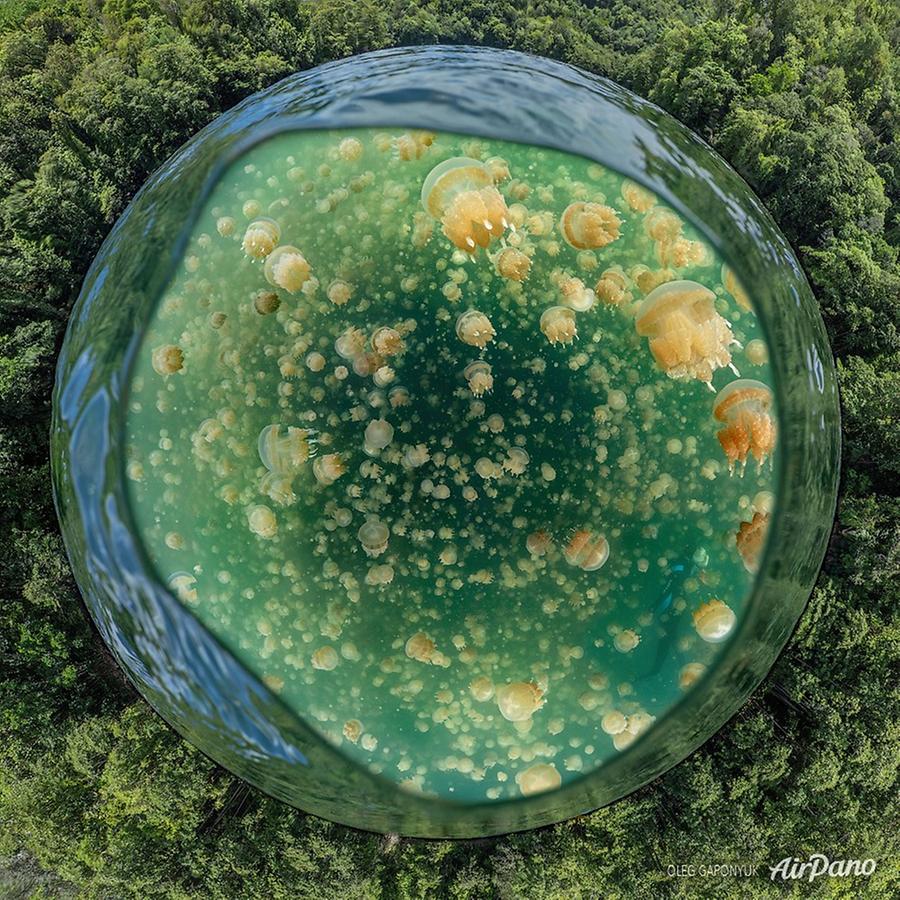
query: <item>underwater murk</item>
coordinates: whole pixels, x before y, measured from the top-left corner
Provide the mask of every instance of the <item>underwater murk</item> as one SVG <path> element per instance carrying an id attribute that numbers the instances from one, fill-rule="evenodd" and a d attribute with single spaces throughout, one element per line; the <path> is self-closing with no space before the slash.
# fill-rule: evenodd
<path id="1" fill-rule="evenodd" d="M 749 294 L 694 228 L 641 186 L 586 158 L 529 145 L 420 131 L 356 129 L 283 133 L 256 146 L 227 168 L 204 203 L 176 274 L 160 300 L 133 366 L 126 426 L 126 468 L 135 523 L 157 574 L 210 631 L 296 713 L 355 761 L 412 791 L 476 804 L 549 790 L 597 767 L 647 733 L 701 678 L 741 621 L 772 513 L 777 424 L 767 349 Z"/>

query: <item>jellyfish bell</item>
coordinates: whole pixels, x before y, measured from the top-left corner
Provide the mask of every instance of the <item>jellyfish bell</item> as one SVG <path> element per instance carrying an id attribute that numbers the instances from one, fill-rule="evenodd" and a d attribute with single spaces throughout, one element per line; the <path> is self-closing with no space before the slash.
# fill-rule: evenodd
<path id="1" fill-rule="evenodd" d="M 541 557 L 545 555 L 552 545 L 553 539 L 547 531 L 543 530 L 539 530 L 529 534 L 526 539 L 526 550 L 533 556 Z"/>
<path id="2" fill-rule="evenodd" d="M 647 213 L 656 203 L 656 197 L 648 190 L 628 179 L 624 179 L 621 186 L 621 195 L 630 209 L 634 212 L 641 213 Z"/>
<path id="3" fill-rule="evenodd" d="M 176 572 L 171 575 L 167 582 L 169 588 L 179 600 L 185 603 L 192 604 L 198 602 L 198 593 L 196 588 L 197 580 L 192 574 L 185 572 Z"/>
<path id="4" fill-rule="evenodd" d="M 570 276 L 561 279 L 559 287 L 563 303 L 577 312 L 585 312 L 591 309 L 596 301 L 596 295 L 594 291 L 586 287 L 581 279 Z"/>
<path id="5" fill-rule="evenodd" d="M 293 294 L 301 290 L 310 278 L 311 274 L 311 267 L 301 251 L 292 245 L 282 245 L 275 248 L 266 258 L 264 269 L 265 278 L 271 284 Z"/>
<path id="6" fill-rule="evenodd" d="M 485 393 L 491 391 L 493 387 L 493 379 L 491 366 L 485 360 L 476 360 L 467 365 L 463 372 L 463 375 L 473 396 L 480 397 Z"/>
<path id="7" fill-rule="evenodd" d="M 259 487 L 261 493 L 280 506 L 287 506 L 295 502 L 296 497 L 293 491 L 292 477 L 288 475 L 272 471 L 268 471 L 264 477 L 260 480 Z"/>
<path id="8" fill-rule="evenodd" d="M 585 571 L 595 571 L 602 567 L 607 561 L 609 557 L 609 544 L 604 536 L 582 528 L 574 533 L 563 551 L 564 557 L 569 564 Z"/>
<path id="9" fill-rule="evenodd" d="M 424 663 L 430 663 L 434 658 L 436 651 L 436 644 L 428 635 L 423 632 L 418 632 L 412 636 L 406 641 L 405 648 L 405 652 L 406 656 L 413 660 Z"/>
<path id="10" fill-rule="evenodd" d="M 362 354 L 365 348 L 366 342 L 366 338 L 363 331 L 354 327 L 350 327 L 341 333 L 335 341 L 334 345 L 336 353 L 343 359 L 352 360 Z"/>
<path id="11" fill-rule="evenodd" d="M 570 307 L 554 306 L 544 310 L 540 320 L 540 329 L 551 344 L 570 344 L 577 336 L 577 330 L 574 311 Z"/>
<path id="12" fill-rule="evenodd" d="M 723 427 L 716 434 L 729 463 L 729 470 L 733 471 L 735 464 L 741 463 L 741 472 L 751 454 L 760 468 L 773 452 L 777 437 L 777 428 L 771 409 L 773 396 L 770 388 L 761 382 L 750 379 L 740 379 L 730 383 L 718 392 L 714 402 L 713 413 L 716 420 L 723 423 Z"/>
<path id="13" fill-rule="evenodd" d="M 624 302 L 628 296 L 627 290 L 628 282 L 624 272 L 621 267 L 615 266 L 607 269 L 603 272 L 594 287 L 594 293 L 601 302 L 607 305 L 618 305 Z"/>
<path id="14" fill-rule="evenodd" d="M 545 704 L 544 693 L 535 682 L 514 682 L 497 687 L 495 694 L 499 710 L 505 719 L 512 722 L 523 722 L 530 719 L 532 715 Z"/>
<path id="15" fill-rule="evenodd" d="M 638 335 L 648 338 L 651 352 L 657 364 L 669 377 L 677 379 L 695 378 L 706 383 L 711 390 L 712 373 L 717 369 L 731 364 L 730 344 L 736 343 L 729 324 L 715 309 L 715 294 L 703 285 L 689 280 L 667 281 L 651 290 L 638 307 L 635 319 L 635 327 Z"/>
<path id="16" fill-rule="evenodd" d="M 275 220 L 270 218 L 259 218 L 249 223 L 242 240 L 242 248 L 245 254 L 254 259 L 261 260 L 269 256 L 278 245 L 281 235 L 281 228 Z"/>
<path id="17" fill-rule="evenodd" d="M 752 305 L 748 294 L 740 282 L 732 269 L 725 263 L 723 263 L 720 271 L 722 283 L 725 289 L 744 310 L 751 311 Z"/>
<path id="18" fill-rule="evenodd" d="M 687 690 L 694 685 L 705 672 L 707 667 L 703 664 L 698 662 L 692 662 L 687 664 L 680 670 L 679 677 L 679 687 L 683 690 Z"/>
<path id="19" fill-rule="evenodd" d="M 496 332 L 491 322 L 485 314 L 475 309 L 469 309 L 460 315 L 456 324 L 456 333 L 459 339 L 465 343 L 483 350 L 487 345 L 496 336 Z"/>
<path id="20" fill-rule="evenodd" d="M 312 451 L 310 439 L 312 435 L 307 429 L 289 426 L 285 429 L 280 424 L 272 424 L 263 428 L 258 436 L 257 447 L 261 462 L 269 471 L 284 474 L 294 472 L 308 460 Z"/>
<path id="21" fill-rule="evenodd" d="M 369 423 L 365 431 L 365 450 L 371 454 L 379 452 L 389 445 L 393 441 L 394 433 L 394 428 L 390 423 L 383 419 L 378 419 Z"/>
<path id="22" fill-rule="evenodd" d="M 313 473 L 318 483 L 324 486 L 330 485 L 339 478 L 346 472 L 346 466 L 339 454 L 335 453 L 331 453 L 316 458 L 313 463 Z"/>
<path id="23" fill-rule="evenodd" d="M 262 504 L 258 504 L 249 508 L 247 513 L 248 523 L 251 532 L 264 539 L 270 539 L 274 537 L 277 532 L 277 520 L 274 514 L 270 508 Z"/>
<path id="24" fill-rule="evenodd" d="M 167 344 L 158 347 L 152 350 L 151 357 L 151 363 L 152 367 L 157 374 L 164 376 L 175 374 L 183 369 L 184 357 L 183 351 L 177 345 Z"/>
<path id="25" fill-rule="evenodd" d="M 556 789 L 561 785 L 561 776 L 554 765 L 546 763 L 538 763 L 518 773 L 515 777 L 516 783 L 521 793 L 526 796 Z"/>
<path id="26" fill-rule="evenodd" d="M 403 337 L 397 329 L 386 326 L 381 326 L 372 334 L 371 341 L 371 345 L 374 352 L 380 356 L 387 357 L 402 353 L 405 347 L 405 343 Z"/>
<path id="27" fill-rule="evenodd" d="M 560 231 L 568 244 L 578 250 L 602 248 L 619 238 L 621 221 L 613 208 L 603 204 L 579 201 L 569 205 L 562 214 L 559 224 Z"/>
<path id="28" fill-rule="evenodd" d="M 526 280 L 530 271 L 532 263 L 531 258 L 523 250 L 513 247 L 505 247 L 493 259 L 496 271 L 502 277 L 513 282 L 522 282 Z"/>
<path id="29" fill-rule="evenodd" d="M 770 520 L 770 513 L 757 510 L 749 522 L 745 521 L 741 523 L 735 537 L 735 542 L 744 564 L 748 572 L 755 573 L 758 569 L 760 557 L 764 548 Z"/>
<path id="30" fill-rule="evenodd" d="M 712 643 L 717 643 L 726 639 L 731 632 L 736 622 L 736 616 L 729 606 L 717 599 L 712 599 L 699 606 L 692 616 L 694 626 L 697 633 L 703 640 Z"/>
<path id="31" fill-rule="evenodd" d="M 441 221 L 444 234 L 457 248 L 471 254 L 479 247 L 487 248 L 492 239 L 500 239 L 510 224 L 506 202 L 495 186 L 491 171 L 483 162 L 466 157 L 455 157 L 443 161 L 433 168 L 424 181 L 421 194 L 422 205 L 432 218 Z"/>
<path id="32" fill-rule="evenodd" d="M 371 518 L 364 523 L 358 531 L 357 536 L 359 542 L 367 556 L 376 557 L 382 554 L 387 548 L 389 537 L 389 528 L 377 518 Z"/>
<path id="33" fill-rule="evenodd" d="M 604 715 L 601 721 L 601 729 L 607 734 L 613 736 L 621 733 L 625 731 L 627 724 L 627 720 L 624 714 L 617 710 L 612 710 Z"/>

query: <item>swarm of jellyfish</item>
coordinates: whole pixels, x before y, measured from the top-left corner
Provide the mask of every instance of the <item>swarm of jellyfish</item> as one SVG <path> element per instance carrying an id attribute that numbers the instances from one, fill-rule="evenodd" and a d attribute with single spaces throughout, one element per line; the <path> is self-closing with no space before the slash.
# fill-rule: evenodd
<path id="1" fill-rule="evenodd" d="M 200 209 L 179 270 L 160 298 L 129 385 L 126 471 L 135 519 L 149 555 L 170 594 L 338 751 L 411 792 L 469 802 L 509 799 L 553 790 L 653 738 L 654 726 L 700 683 L 740 629 L 772 520 L 778 427 L 768 350 L 753 308 L 753 286 L 651 188 L 590 160 L 551 149 L 422 130 L 359 130 L 287 133 L 267 140 L 231 165 Z"/>

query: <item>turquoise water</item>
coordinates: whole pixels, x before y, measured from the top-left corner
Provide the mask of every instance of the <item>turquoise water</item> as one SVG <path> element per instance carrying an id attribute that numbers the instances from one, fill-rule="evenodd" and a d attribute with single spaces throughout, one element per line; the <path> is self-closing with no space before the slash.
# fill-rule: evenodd
<path id="1" fill-rule="evenodd" d="M 764 524 L 773 499 L 770 462 L 729 465 L 713 413 L 717 392 L 740 377 L 728 364 L 716 365 L 707 386 L 702 370 L 665 372 L 650 349 L 641 303 L 657 284 L 689 280 L 708 289 L 729 338 L 720 349 L 743 378 L 772 385 L 766 350 L 755 316 L 700 235 L 613 172 L 572 154 L 448 134 L 361 131 L 283 134 L 253 149 L 226 172 L 203 208 L 179 273 L 160 303 L 133 370 L 126 435 L 133 514 L 156 570 L 200 620 L 283 700 L 349 756 L 411 789 L 472 802 L 513 797 L 575 778 L 625 749 L 676 703 L 725 644 L 706 641 L 697 630 L 734 627 L 720 603 L 739 621 L 752 580 L 752 556 L 735 541 L 743 523 Z M 461 209 L 483 211 L 492 229 L 452 208 L 445 223 L 423 207 L 422 187 L 437 164 L 457 157 L 472 174 L 448 192 L 481 191 L 485 171 L 493 189 Z M 573 311 L 555 314 L 562 330 L 541 329 L 542 315 L 555 306 Z M 443 229 L 458 237 L 469 221 L 475 246 L 455 246 Z M 596 236 L 606 245 L 580 250 L 565 239 Z M 589 223 L 565 211 L 586 203 Z"/>

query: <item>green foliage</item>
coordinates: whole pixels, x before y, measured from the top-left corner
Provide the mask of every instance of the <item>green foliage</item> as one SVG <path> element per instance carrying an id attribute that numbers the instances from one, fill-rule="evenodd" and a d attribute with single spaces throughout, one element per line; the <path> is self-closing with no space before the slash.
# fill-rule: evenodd
<path id="1" fill-rule="evenodd" d="M 5 0 L 0 9 L 0 658 L 0 888 L 27 897 L 26 875 L 40 896 L 57 896 L 68 889 L 33 873 L 34 861 L 78 886 L 79 896 L 126 898 L 540 898 L 696 896 L 697 882 L 665 876 L 669 863 L 768 861 L 820 851 L 835 857 L 876 857 L 880 868 L 864 885 L 849 878 L 827 886 L 833 896 L 897 896 L 898 817 L 900 597 L 900 12 L 891 0 L 673 0 L 417 0 Z M 300 814 L 248 788 L 180 740 L 136 699 L 87 624 L 68 568 L 50 501 L 46 431 L 54 359 L 69 310 L 93 255 L 134 192 L 181 142 L 236 101 L 298 69 L 376 47 L 437 42 L 490 44 L 549 55 L 615 78 L 666 108 L 712 143 L 754 187 L 797 250 L 820 303 L 839 362 L 845 437 L 844 493 L 825 569 L 797 632 L 767 684 L 714 739 L 663 778 L 611 807 L 538 832 L 464 843 L 393 840 L 346 829 Z M 747 883 L 709 879 L 701 887 L 710 896 L 781 896 L 763 876 Z"/>

